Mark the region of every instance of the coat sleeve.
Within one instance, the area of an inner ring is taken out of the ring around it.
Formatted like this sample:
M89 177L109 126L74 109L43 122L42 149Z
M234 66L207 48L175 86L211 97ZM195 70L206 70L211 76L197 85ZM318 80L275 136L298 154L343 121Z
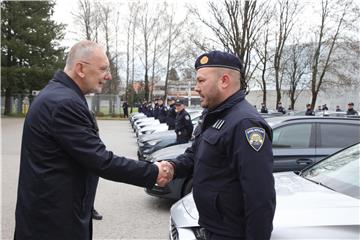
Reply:
M97 175L106 179L144 187L152 187L156 182L158 171L157 167L153 164L141 161L138 161L114 155L112 152L107 150L106 147L97 134L92 122L90 112L86 109L84 105L77 102L69 100L61 103L53 111L51 124L53 131L53 135L55 139L64 151L67 154L85 168L89 169Z
M195 146L195 142L193 142L191 146L185 150L185 152L177 157L175 160L171 161L171 162L175 164L175 174L176 178L179 178L186 177L193 174L194 162L194 155L195 151L194 150Z
M238 177L243 193L246 227L246 239L250 240L261 239L270 239L272 228L272 223L275 211L275 207L276 203L275 196L274 179L272 173L273 169L272 136L272 131L266 124L256 119L244 119L236 128L233 132L232 140L232 144L229 154L232 154L232 158L237 169ZM247 138L247 130L253 128L264 129L263 143L260 149Z

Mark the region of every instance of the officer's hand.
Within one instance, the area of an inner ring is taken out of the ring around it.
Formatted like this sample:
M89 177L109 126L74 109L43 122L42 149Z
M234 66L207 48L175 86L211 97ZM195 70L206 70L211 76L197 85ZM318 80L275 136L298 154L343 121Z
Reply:
M167 161L163 161L161 162L155 162L154 164L158 167L159 171L156 184L157 183L160 187L163 187L167 185L173 178L174 174L174 169L172 165L168 162Z

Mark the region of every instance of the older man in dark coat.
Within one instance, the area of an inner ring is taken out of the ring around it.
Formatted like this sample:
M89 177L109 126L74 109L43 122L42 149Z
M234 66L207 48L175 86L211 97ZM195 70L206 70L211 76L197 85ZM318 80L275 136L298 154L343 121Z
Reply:
M107 150L105 145L98 136L96 123L89 110L84 95L93 92L101 92L104 83L111 79L109 68L109 62L103 49L96 43L89 41L81 41L73 46L69 53L64 71L58 71L33 102L25 120L23 132L16 213L15 239L46 239L50 240L79 239L92 239L92 227L91 214L98 180L98 176L111 180L135 185L143 187L150 187L157 183L164 186L171 177L160 163L151 164L120 157Z

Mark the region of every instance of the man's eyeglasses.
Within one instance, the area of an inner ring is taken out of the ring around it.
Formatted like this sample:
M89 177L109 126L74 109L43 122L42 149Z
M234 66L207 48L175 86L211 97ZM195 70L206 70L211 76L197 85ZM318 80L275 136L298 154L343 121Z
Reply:
M98 67L93 64L90 63L85 61L80 61L80 63L85 64L96 67L96 68L102 72L103 73L110 74L111 72L110 67Z

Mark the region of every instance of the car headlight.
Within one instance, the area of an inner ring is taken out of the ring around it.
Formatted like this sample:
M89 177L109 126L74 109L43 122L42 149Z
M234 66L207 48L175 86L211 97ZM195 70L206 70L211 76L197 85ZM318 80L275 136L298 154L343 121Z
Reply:
M157 140L148 141L148 144L152 146L153 146L160 142L160 140L159 139L155 139Z

